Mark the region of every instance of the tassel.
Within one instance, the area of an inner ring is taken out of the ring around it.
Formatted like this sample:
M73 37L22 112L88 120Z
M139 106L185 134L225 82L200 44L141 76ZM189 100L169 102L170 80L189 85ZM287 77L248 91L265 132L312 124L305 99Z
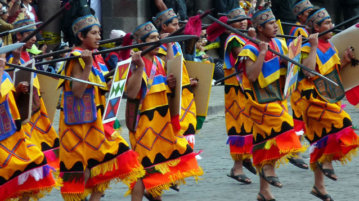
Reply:
M207 31L207 39L211 42L212 42L226 31L226 28L225 28L219 24L215 22L209 26L206 31ZM219 18L219 20L225 23L227 23L228 18L225 16L223 16Z
M181 128L179 119L179 115L176 115L171 117L171 121L173 128L177 131L179 131Z
M201 36L202 26L202 22L200 16L201 15L195 15L197 16L190 17L187 24L186 24L184 32L185 35L197 35L199 37Z
M127 46L132 45L133 40L132 37L132 33L127 33L124 37L123 39L122 46ZM121 51L119 55L120 55L121 59L124 60L128 59L130 56L131 49L129 49L127 50Z

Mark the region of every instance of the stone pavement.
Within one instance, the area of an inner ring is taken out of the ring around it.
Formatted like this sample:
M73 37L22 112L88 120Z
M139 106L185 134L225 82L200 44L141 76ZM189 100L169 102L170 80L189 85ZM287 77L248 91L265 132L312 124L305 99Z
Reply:
M209 108L209 115L202 129L196 139L196 151L202 150L202 159L198 161L205 173L197 185L192 178L187 179L187 185L182 185L179 193L172 190L164 192L163 200L168 201L248 201L254 201L258 192L259 186L259 181L258 176L254 175L247 171L245 173L252 179L253 183L249 185L243 185L226 176L229 172L233 164L232 160L229 154L229 148L226 144L227 138L224 119L224 91L223 86L214 86L212 90ZM309 170L303 170L288 164L280 167L277 171L279 177L284 186L282 189L272 187L273 193L277 200L284 201L289 201L318 200L309 193L313 184L313 173ZM344 166L334 163L335 170L339 180L335 182L325 178L327 189L335 200L346 201L357 200L359 195L358 189L359 185L359 173L358 169L359 165L359 157L355 157L352 162ZM107 190L102 200L107 201L119 200L130 201L130 196L123 197L127 189L123 183L111 184L111 189ZM359 109L353 107L344 101L347 105L346 110L351 116L355 125L359 125ZM59 192L55 189L50 195L42 199L53 201L62 200ZM123 129L122 136L128 140L128 133L127 129ZM309 158L305 157L305 161L309 162ZM123 109L125 105L123 101L123 105ZM303 155L308 157L308 154Z

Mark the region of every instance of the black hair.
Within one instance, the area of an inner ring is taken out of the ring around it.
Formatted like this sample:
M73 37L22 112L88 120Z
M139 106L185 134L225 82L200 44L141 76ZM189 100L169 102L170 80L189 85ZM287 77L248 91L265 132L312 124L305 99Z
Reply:
M89 32L90 32L93 26L92 26L90 27L89 27L79 32L80 33L82 37L86 38L86 37L88 33ZM77 33L74 37L74 44L77 46L81 45L82 43L83 42L79 39Z
M175 18L173 18L173 19L164 23L167 27L170 23L172 23ZM158 32L161 32L162 28L162 24L158 27L157 28ZM178 18L177 17L177 19L178 19Z

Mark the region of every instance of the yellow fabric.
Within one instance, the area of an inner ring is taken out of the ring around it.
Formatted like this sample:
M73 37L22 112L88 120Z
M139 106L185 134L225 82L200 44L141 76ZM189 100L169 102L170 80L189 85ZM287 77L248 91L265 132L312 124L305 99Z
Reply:
M0 92L0 96L5 96L11 91L15 91L15 89L11 81L12 80L6 79L2 84L1 82Z
M87 163L90 158L95 160L99 162L103 161L106 154L118 155L117 154L119 147L118 145L121 143L128 145L126 141L122 137L118 135L115 139L109 139L105 136L102 121L102 117L101 110L97 109L97 118L95 122L91 123L82 124L76 125L67 125L64 120L64 113L62 110L60 113L59 135L60 139L60 161L64 164L67 169L71 169L76 162L80 162L84 166L84 170L87 166ZM98 87L94 87L94 97L96 106L104 105L104 103L99 90ZM66 74L71 75L72 70L73 66L73 62L70 62L66 69ZM70 82L66 80L64 87L64 92L71 91ZM61 105L63 109L64 103L64 94L63 92ZM94 86L88 86L89 88ZM92 148L96 146L96 149Z
M55 148L55 140L59 138L50 120L47 115L47 111L44 102L42 98L40 98L40 110L33 114L31 117L30 121L24 125L23 124L24 131L26 134L27 139L33 143L37 146L41 148L45 148L41 144L44 143L48 145L48 147Z
M190 78L184 61L183 59L182 66L182 87L185 89L182 90L181 105L180 124L181 128L180 130L180 134L185 134L191 124L193 125L193 126L195 130L197 125L196 114L196 104L194 100L194 94L187 89L183 87L190 85ZM160 47L159 50L159 54L166 55L167 55L167 52L163 49L165 48ZM176 56L179 55L181 54L178 51ZM192 134L196 134L194 133L189 133ZM152 86L151 89L152 91Z
M165 159L166 161L174 151L178 151L179 154L184 154L188 147L188 141L177 132L176 133L172 126L170 113L168 107L168 101L167 94L169 90L168 86L164 85L167 87L162 89L162 91L157 91L154 93L148 93L144 98L141 111L142 113L139 120L136 132L130 132L130 142L133 150L139 154L140 162L143 162L143 158L148 158L152 164L154 160L157 154L161 154ZM160 115L160 113L155 110L160 108L163 108L165 114ZM153 118L151 120L144 112L153 114ZM144 71L144 77L148 78ZM157 69L159 68L160 64L158 64ZM161 137L157 138L159 134ZM152 91L152 85L150 92Z

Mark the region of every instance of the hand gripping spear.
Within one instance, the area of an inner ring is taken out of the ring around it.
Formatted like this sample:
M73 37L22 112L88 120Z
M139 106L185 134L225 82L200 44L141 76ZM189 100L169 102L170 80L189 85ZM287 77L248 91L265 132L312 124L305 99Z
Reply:
M280 53L270 48L268 48L268 52L269 51L292 63L311 73L320 77L328 81L336 86L338 86L338 84L333 81L332 80L309 68L299 63ZM257 40L250 37L246 34L241 32L229 25L225 23L210 15L207 15L207 17L213 21L217 22L219 24L232 32L244 37L250 41L258 45L259 43ZM225 80L236 75L239 73L235 73L226 77L216 81L215 84L216 84Z

